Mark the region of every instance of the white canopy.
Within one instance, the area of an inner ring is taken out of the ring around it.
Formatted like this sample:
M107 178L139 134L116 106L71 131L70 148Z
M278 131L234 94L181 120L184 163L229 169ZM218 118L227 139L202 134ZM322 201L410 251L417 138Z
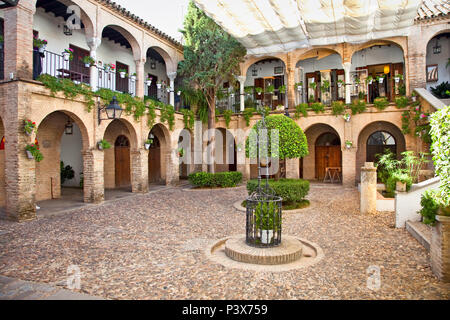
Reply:
M198 6L227 31L241 42L248 49L248 54L261 55L290 51L294 49L320 45L334 44L343 42L356 43L388 37L408 35L409 27L413 25L417 12L423 0L194 0Z

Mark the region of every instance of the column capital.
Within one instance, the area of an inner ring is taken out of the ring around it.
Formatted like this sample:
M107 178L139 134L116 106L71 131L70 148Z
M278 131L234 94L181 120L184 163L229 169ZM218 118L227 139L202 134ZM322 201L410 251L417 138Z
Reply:
M346 72L348 68L348 72L350 70L351 66L351 62L345 62L342 64L345 71L346 69Z
M94 38L89 38L86 40L89 47L91 51L96 51L101 44L101 40L102 39L93 37Z
M177 72L170 72L168 73L167 74L167 75L170 81L174 81L177 75Z
M143 65L141 66L145 65L145 64L147 60L146 58L142 58L138 59L135 59L135 64L138 66Z
M247 77L245 76L244 76L240 75L242 76L237 76L236 78L241 84L245 83Z

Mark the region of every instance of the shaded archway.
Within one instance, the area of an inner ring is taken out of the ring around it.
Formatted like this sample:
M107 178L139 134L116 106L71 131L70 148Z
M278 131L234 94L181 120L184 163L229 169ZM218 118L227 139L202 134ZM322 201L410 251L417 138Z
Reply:
M145 85L145 91L144 93L146 97L166 103L169 103L169 94L166 89L170 84L167 74L168 72L168 67L167 65L172 63L169 55L163 50L157 47L152 47L148 49L146 54L147 60L144 67L145 77L152 79L151 86ZM161 87L159 89L157 83L161 83Z
M235 138L232 133L228 130L224 128L217 128L215 141L216 145L215 150L216 154L215 155L215 172L222 172L237 171L237 154Z
M450 83L450 65L448 65L450 54L450 29L434 36L428 43L426 49L426 82L427 90L431 91L438 99L450 99L450 95L446 94L446 90L436 90L437 87L443 83L448 82Z
M104 185L105 189L110 189L121 188L131 192L131 178L132 164L130 150L136 146L136 136L130 124L121 118L120 120L113 120L108 126L105 131L103 139L107 141L111 146L111 148L104 150Z
M307 138L309 153L308 155L300 160L300 175L303 179L323 181L327 168L340 168L342 173L342 140L338 132L332 127L326 124L319 123L311 126L304 132Z
M377 153L383 153L384 149L389 149L393 152L395 148L395 154L399 160L402 152L406 151L406 144L405 137L399 128L395 125L389 122L383 121L378 121L368 124L360 133L358 139L358 151L356 155L356 177L357 181L360 181L360 176L361 168L366 161L370 162L374 161Z
M351 77L350 82L353 85L350 87L352 99L362 99L372 103L377 97L385 97L392 102L396 96L406 94L405 78L406 80L405 56L404 51L401 45L391 41L380 40L367 43L360 46L353 52L351 66ZM396 81L394 77L402 75L403 79ZM365 81L372 77L372 81Z
M5 137L5 132L3 122L1 116L0 118L0 170L0 207L4 207L6 202L5 175L5 140L4 135Z
M148 176L150 184L166 184L167 170L170 164L170 137L166 128L161 124L155 124L149 133L148 138L152 140L152 143L149 150L148 163Z
M36 190L36 201L40 201L63 198L70 201L83 202L83 193L82 188L84 188L82 175L84 163L82 154L82 150L87 150L89 145L88 131L83 122L73 113L66 111L56 111L46 116L39 124L37 128L37 134L34 143L38 145L43 157L42 162L36 162L36 185L39 186ZM63 170L69 175L62 174ZM65 168L61 168L62 161Z
M178 143L179 168L179 177L182 179L187 179L189 174L192 172L194 159L193 158L194 134L188 129L183 129L180 133Z

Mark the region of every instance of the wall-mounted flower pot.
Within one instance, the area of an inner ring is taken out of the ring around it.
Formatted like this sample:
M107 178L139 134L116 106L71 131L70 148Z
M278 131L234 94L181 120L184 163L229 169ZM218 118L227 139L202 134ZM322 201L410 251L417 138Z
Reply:
M394 78L396 83L399 83L400 82L400 78L398 77L396 77Z
M136 76L131 76L130 78L132 82L135 82L136 80Z
M151 86L152 82L151 80L147 80L146 83L147 86Z
M380 78L379 81L380 84L383 84L384 80L384 78Z
M64 61L66 61L66 62L70 60L70 53L64 52L63 51L63 55L62 53Z
M32 153L28 150L26 150L27 158L30 159L34 159L34 157Z
M402 192L406 192L407 187L406 183L400 182L402 181L397 181L396 184L396 191Z
M119 75L120 73L120 78L124 79L126 75L126 72L120 72Z
M103 144L102 146L101 141L100 143L99 141L97 145L99 150L103 150Z
M145 149L148 150L149 150L149 149L151 145L149 144L144 144Z
M39 47L38 51L40 52L38 53L44 53L46 48L46 46L41 46L43 47Z
M161 83L157 83L157 89L161 89L162 85Z

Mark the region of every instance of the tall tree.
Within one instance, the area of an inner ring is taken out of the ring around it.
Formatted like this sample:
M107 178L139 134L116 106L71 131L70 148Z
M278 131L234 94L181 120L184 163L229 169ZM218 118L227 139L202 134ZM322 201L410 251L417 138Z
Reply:
M184 77L185 85L197 88L204 94L208 104L208 129L215 129L215 115L216 97L217 93L223 86L225 82L235 83L235 76L240 75L240 70L239 66L246 54L246 49L234 38L226 32L210 18L191 1L189 5L182 32L185 40L184 53L184 61L180 62L178 69L179 74ZM215 168L214 164L215 160L215 135L214 130L209 130L209 149L210 151L208 167L208 172L214 172Z

